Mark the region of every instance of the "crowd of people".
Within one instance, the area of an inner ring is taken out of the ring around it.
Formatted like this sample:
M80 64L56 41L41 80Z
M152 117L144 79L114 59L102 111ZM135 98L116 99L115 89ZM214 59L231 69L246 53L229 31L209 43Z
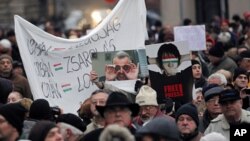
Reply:
M14 141L19 139L35 141L54 141L58 140L75 141L109 141L113 140L122 141L218 141L230 141L230 126L242 124L250 124L250 87L249 75L250 69L250 12L246 12L243 18L238 15L234 15L231 21L225 19L215 18L206 25L206 49L201 51L191 51L191 58L192 65L190 69L192 78L186 74L182 76L189 80L182 85L187 86L193 82L192 91L188 90L183 92L183 95L187 96L186 101L179 102L171 97L161 97L161 90L154 80L160 80L168 81L174 73L170 71L177 68L180 63L178 59L181 55L174 53L174 49L170 49L173 45L166 42L174 42L174 38L173 25L163 25L159 20L150 25L148 23L148 32L149 38L145 43L146 45L158 43L167 43L163 45L168 51L164 54L164 50L159 52L161 57L157 58L159 68L163 70L162 74L158 74L150 72L149 77L142 80L137 80L135 87L135 93L128 92L117 87L100 80L98 75L94 69L90 73L91 81L96 85L98 89L92 92L89 98L85 99L77 111L78 115L68 113L64 113L57 107L51 107L46 99L33 99L29 84L22 64L24 60L21 59L16 40L14 30L5 31L3 28L0 32L0 140L7 141ZM125 64L132 63L123 52L122 57L116 56L113 63L120 66L107 70L108 76L112 79L122 80L137 76L138 70L137 65L129 66ZM56 36L67 38L78 38L85 35L84 31L72 29L64 33L57 30L52 22L46 22L44 28L45 31ZM193 24L191 20L185 20L184 26ZM173 60L166 60L166 56L171 56ZM118 63L119 58L126 61Z

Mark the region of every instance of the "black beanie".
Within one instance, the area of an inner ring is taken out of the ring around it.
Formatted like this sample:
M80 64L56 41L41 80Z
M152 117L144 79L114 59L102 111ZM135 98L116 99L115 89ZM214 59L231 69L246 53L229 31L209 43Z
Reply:
M61 122L66 123L70 125L75 127L83 132L86 130L86 126L81 119L77 116L73 114L69 113L65 114L63 114L59 115L57 119L56 120L57 123Z
M191 103L188 103L183 105L176 111L175 118L177 123L179 116L183 115L184 114L189 115L195 122L198 128L199 124L199 120L198 113L196 106Z
M32 141L44 141L47 135L52 128L57 127L55 123L50 121L40 120L42 121L38 121L31 129L28 139Z
M224 55L223 44L219 42L217 42L216 45L209 50L209 55L217 57L223 57Z
M19 103L10 103L12 104L7 104L0 107L0 115L1 115L15 128L16 128L19 133L19 137L22 133L23 123L25 115L25 113L28 111Z
M245 69L241 68L240 69L239 67L235 69L234 72L233 76L233 80L234 82L236 78L240 75L246 75L248 80L248 73Z
M30 107L29 116L30 118L38 120L51 120L52 118L52 113L51 109L47 100L43 99L38 99L34 101L33 102Z

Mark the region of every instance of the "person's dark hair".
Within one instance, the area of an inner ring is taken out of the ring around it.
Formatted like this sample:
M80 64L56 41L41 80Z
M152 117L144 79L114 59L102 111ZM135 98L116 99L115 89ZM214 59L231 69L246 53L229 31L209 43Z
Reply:
M183 24L184 26L191 25L192 21L191 19L187 18L183 20Z
M90 109L91 101L91 97L90 97L86 99L85 99L78 110L77 111L78 115L83 121L87 126L90 122L91 124L91 120L93 116L93 115Z
M7 31L6 36L7 37L15 36L15 32L14 29L9 29L11 30Z
M178 64L180 64L180 61L181 57L180 53L178 49L174 44L170 43L169 44L165 44L161 45L158 51L157 56L157 62L159 65L160 69L163 69L162 56L165 52L166 53L172 54L176 57L178 58Z
M241 19L239 15L238 14L234 14L236 15L233 15L232 19L236 22L239 22Z

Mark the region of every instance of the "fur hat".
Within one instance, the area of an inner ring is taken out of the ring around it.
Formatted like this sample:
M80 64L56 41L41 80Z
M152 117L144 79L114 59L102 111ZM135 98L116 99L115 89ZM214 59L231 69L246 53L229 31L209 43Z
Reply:
M139 112L139 105L135 103L133 103L130 101L128 99L123 93L117 92L112 92L109 96L106 102L106 105L104 106L96 106L97 111L99 112L102 117L104 117L104 113L106 110L106 109L114 107L128 107L132 113L132 116L137 116Z
M234 82L236 78L240 75L246 75L248 80L248 73L245 69L241 68L240 69L239 67L235 69L234 72L233 76L233 80Z
M47 135L52 128L57 127L55 123L54 122L42 120L43 121L38 121L31 129L28 139L32 141L44 141Z
M212 47L209 51L209 55L217 57L223 57L224 55L223 44L221 42L217 42L214 47Z
M155 90L150 87L146 85L143 85L140 89L140 90L136 97L136 103L140 105L140 106L149 105L153 105L158 106L157 99L157 95Z
M0 115L2 115L12 126L16 128L19 133L19 135L21 135L23 126L23 120L24 122L25 113L28 111L19 103L10 103L12 104L7 104L0 107Z
M202 137L201 137L200 141L228 141L227 138L220 133L216 132L212 132L208 134L207 134Z
M27 111L28 112L29 112L31 104L32 104L33 100L29 98L22 98L19 102ZM27 113L25 117L29 116L28 115L28 113Z
M108 125L103 131L100 135L99 140L100 141L117 141L115 140L120 141L135 141L135 138L134 137L128 129L115 124L111 124L113 125Z
M198 113L196 106L191 103L188 103L183 105L176 111L176 116L175 118L177 122L179 117L179 116L184 115L182 114L189 115L194 120L198 128L199 124L199 120Z
M73 126L78 129L82 131L83 133L86 129L86 126L81 119L77 116L73 114L69 113L65 114L63 114L59 115L57 119L56 120L57 123L60 122L66 123Z

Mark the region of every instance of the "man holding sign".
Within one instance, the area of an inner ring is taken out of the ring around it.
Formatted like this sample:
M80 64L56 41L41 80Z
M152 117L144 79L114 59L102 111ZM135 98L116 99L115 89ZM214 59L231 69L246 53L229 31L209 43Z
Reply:
M151 71L152 70L149 71L151 83L152 88L156 90L158 95L157 97L158 103L164 103L165 100L170 98L174 101L177 108L181 106L181 105L191 101L192 99L192 89L193 81L191 63L189 58L189 54L181 54L177 46L181 47L182 43L176 43L176 45L172 43L165 43L161 45L160 45L159 49L157 53L156 62L158 67L160 68L161 72ZM149 62L152 61L152 58L149 58ZM148 47L147 49L147 53L148 53L149 49ZM149 48L153 48L155 47L151 47ZM182 67L182 69L179 68Z

